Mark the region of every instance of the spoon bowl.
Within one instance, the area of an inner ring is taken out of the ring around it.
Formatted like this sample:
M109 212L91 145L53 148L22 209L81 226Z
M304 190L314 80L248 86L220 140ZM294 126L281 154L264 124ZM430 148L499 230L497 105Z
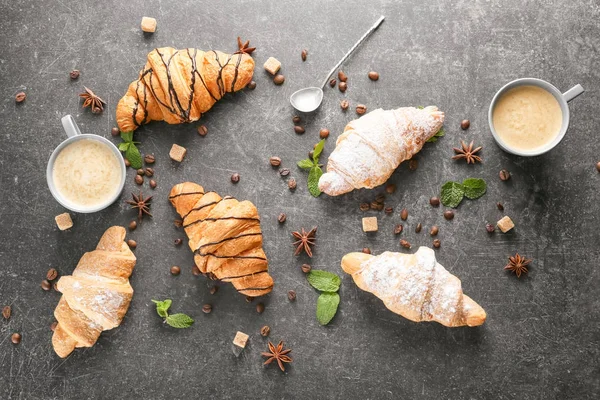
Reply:
M323 92L321 88L315 87L308 87L299 90L293 93L290 97L290 101L292 106L298 111L308 113L316 110L320 105L323 99Z

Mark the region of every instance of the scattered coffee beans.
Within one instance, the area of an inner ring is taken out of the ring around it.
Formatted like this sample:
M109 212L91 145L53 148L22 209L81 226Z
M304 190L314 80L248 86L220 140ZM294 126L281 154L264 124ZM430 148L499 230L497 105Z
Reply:
M234 183L238 183L240 180L240 175L239 173L235 173L231 175L231 182Z
M175 276L179 275L181 271L180 267L178 266L172 266L170 269L170 273Z
M503 169L499 172L499 176L502 181L506 181L511 178L510 172L504 169Z
M454 217L454 212L451 210L446 210L443 215L446 220L452 220Z
M370 71L368 74L369 79L371 79L373 81L377 81L379 78L379 73L375 71Z
M460 125L461 129L466 130L470 127L470 121L466 119L462 120Z

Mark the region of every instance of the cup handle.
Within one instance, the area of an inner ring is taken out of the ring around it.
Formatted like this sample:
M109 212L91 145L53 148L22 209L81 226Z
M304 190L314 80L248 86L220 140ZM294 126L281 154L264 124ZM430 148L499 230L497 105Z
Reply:
M563 96L566 102L569 102L575 98L580 95L585 91L583 87L579 84L578 84L573 87L563 94Z
M75 122L74 118L70 115L65 115L61 120L63 127L64 130L68 137L72 137L74 136L81 135L81 131L80 130Z

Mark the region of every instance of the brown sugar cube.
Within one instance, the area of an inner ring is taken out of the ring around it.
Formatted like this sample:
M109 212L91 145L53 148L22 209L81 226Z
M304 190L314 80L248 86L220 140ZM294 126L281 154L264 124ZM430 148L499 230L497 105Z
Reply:
M73 223L69 213L64 213L55 217L56 225L57 223L58 228L62 231L69 229L73 226Z
M362 219L362 223L363 231L366 232L375 232L378 230L378 226L377 217L365 217L363 218Z
M154 33L156 30L157 22L155 18L148 17L144 17L142 18L141 27L142 31L150 33Z
M248 339L249 339L249 335L246 334L240 331L238 331L235 336L234 340L233 341L233 351L235 356L238 357L244 349L246 347Z
M281 64L278 60L273 57L269 57L269 58L264 64L264 69L270 73L270 74L274 75L280 70Z
M187 152L186 148L183 147L176 144L173 144L171 149L169 155L171 159L178 162L182 162Z
M508 216L505 216L497 222L497 225L500 230L504 233L508 232L509 231L515 227L513 226L515 226L513 222Z

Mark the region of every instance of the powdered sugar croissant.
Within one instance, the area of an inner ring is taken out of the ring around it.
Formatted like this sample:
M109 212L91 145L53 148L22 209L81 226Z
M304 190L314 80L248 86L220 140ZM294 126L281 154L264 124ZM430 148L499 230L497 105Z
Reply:
M423 109L408 107L385 111L379 108L347 124L343 134L337 139L336 147L329 157L327 167L327 172L320 177L318 189L332 196L340 195L361 188L373 188L386 182L391 175L401 162L409 159L421 150L425 142L439 131L444 121L444 113L432 105Z
M128 279L131 274L136 263L136 258L124 240L126 233L124 228L119 226L112 226L103 235L94 251L85 253L80 260L72 275L61 277L57 284L57 289L63 294L54 312L55 317L58 322L51 340L55 351L62 358L66 357L77 347L90 347L94 345L102 331L112 329L119 326L128 309L133 294L133 290Z
M449 327L482 325L485 321L486 314L482 307L462 292L461 281L455 276L451 274L441 265L436 260L434 251L427 247L420 247L415 254L409 254L386 252L378 256L361 253L350 253L345 255L341 262L342 269L351 275L359 288L374 294L382 300L388 309L414 322L435 321Z
M254 67L254 59L242 50L234 54L228 54L218 51L204 51L192 48L178 50L170 47L156 48L148 54L146 64L139 74L139 78L130 84L127 92L118 103L116 112L119 129L123 132L133 131L143 124L153 121L163 120L170 124L177 124L196 121L228 92L235 92L245 87L252 79Z

